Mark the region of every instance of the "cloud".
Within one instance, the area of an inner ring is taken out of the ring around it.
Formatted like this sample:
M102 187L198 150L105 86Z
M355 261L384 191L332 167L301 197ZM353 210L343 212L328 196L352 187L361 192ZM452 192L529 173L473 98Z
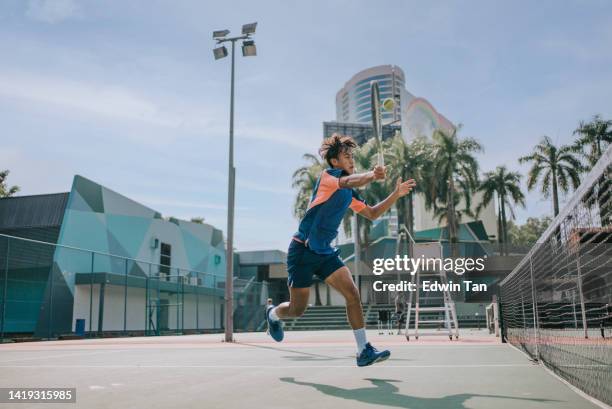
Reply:
M275 144L279 144L302 150L312 150L313 146L317 146L321 139L321 135L309 133L292 128L270 127L255 125L251 125L245 124L237 133L237 137L241 138L250 139L268 142L272 142Z
M26 111L38 111L48 114L57 115L72 121L92 123L99 122L124 129L124 135L138 142L146 142L149 146L156 145L166 146L179 138L189 138L193 132L200 137L213 137L225 131L226 126L217 119L219 116L214 108L165 98L152 98L133 88L111 83L75 80L62 77L6 70L0 72L0 99L4 98L25 101L22 109ZM154 138L155 130L162 132L163 138ZM132 125L146 128L138 130L131 128Z
M175 127L181 124L181 119L170 114L162 112L158 105L128 89L118 86L97 84L29 74L4 72L0 77L0 95L22 99L45 104L53 105L71 110L84 112L113 119L131 120L145 122L155 125L170 126Z
M131 88L119 85L69 79L61 77L7 70L0 73L0 96L19 99L43 105L42 109L46 112L59 109L67 112L72 120L84 115L92 115L109 121L128 121L156 127L172 128L180 131L173 133L174 137L178 137L188 131L197 131L199 138L204 130L206 135L211 136L228 133L226 121L218 119L225 116L225 111L216 107L198 106L165 100L154 100ZM309 149L319 140L321 136L285 127L271 127L252 123L240 126L236 133L237 138L241 138L277 144L298 149ZM147 136L147 143L151 142Z
M238 177L236 182L238 187L241 188L268 193L271 193L285 195L291 195L294 193L293 190L288 187L286 188L280 188L268 185L261 182L256 182L243 180Z
M74 0L30 0L25 15L33 20L51 24L58 23L80 15L80 9Z

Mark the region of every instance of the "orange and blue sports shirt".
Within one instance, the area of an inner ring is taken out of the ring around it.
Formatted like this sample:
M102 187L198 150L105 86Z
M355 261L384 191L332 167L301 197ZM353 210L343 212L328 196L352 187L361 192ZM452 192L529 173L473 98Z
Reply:
M312 251L319 254L331 254L335 252L330 243L336 238L340 224L346 212L349 207L358 213L368 206L362 197L352 188L340 188L339 179L342 175L342 169L328 168L322 172L316 184L306 213L300 223L299 228L294 237L307 244Z

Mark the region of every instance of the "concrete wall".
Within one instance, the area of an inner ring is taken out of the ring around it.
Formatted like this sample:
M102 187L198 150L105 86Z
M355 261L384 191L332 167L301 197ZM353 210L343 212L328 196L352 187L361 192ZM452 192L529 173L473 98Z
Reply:
M177 306L168 306L168 329L177 329L177 307L179 329L182 321L185 329L206 329L219 328L221 324L220 312L221 308L221 301L211 296L200 296L196 298L195 294L185 294L183 306L184 312ZM105 288L104 303L103 331L122 331L124 327L124 287L107 285ZM145 331L147 316L145 305L146 301L146 294L145 289L128 287L127 300L127 331ZM90 306L90 285L75 285L75 300L73 309L72 330L75 330L76 319L85 319L85 330L89 332ZM92 316L91 324L92 331L98 331L100 284L93 286L93 293L91 306ZM160 298L167 300L169 304L177 304L175 294L162 294ZM157 321L155 308L152 317L153 323ZM150 299L155 299L156 294L150 294ZM196 318L196 304L198 308L198 313Z
M416 231L427 230L441 227L437 220L434 216L432 211L427 209L425 205L425 197L421 194L415 195L414 203L415 223L414 227ZM465 223L477 220L482 220L488 236L497 236L497 219L494 201L492 201L484 208L476 219L466 216L461 219L460 223ZM472 209L473 212L480 203L482 199L482 193L475 193L472 198ZM465 208L465 202L460 200L459 208Z
M346 305L343 296L338 292L324 283L319 284L320 297L322 305L327 305L327 294L330 290L331 305ZM315 284L310 289L309 301L307 302L311 305L315 306L316 296Z

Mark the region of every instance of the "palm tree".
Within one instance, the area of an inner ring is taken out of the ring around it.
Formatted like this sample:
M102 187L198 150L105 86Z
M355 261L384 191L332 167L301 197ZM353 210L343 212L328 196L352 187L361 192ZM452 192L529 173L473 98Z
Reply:
M292 176L292 187L298 189L298 191L294 205L293 212L295 217L299 219L303 218L306 212L317 182L319 177L326 165L315 155L307 153L303 155L303 159L309 161L310 163L297 169Z
M612 120L603 120L600 115L595 115L590 122L581 121L578 128L574 131L574 135L578 134L579 136L574 145L576 150L584 156L590 169L594 166L607 148L612 142ZM609 199L610 180L606 173L597 180L596 186L598 190L597 197L597 202L602 224L605 225L609 224L612 217L612 206ZM593 196L593 188L585 195L589 197ZM584 149L589 148L588 152Z
M525 207L525 198L520 189L520 185L521 175L517 172L509 172L505 166L498 166L495 171L486 172L478 190L483 193L482 202L476 207L476 214L480 213L484 207L488 206L495 196L497 196L498 208L498 242L500 245L500 254L508 254L508 250L507 246L508 240L508 236L506 208L510 211L511 218L514 219L513 203Z
M407 142L403 138L399 132L394 137L386 141L385 145L385 161L387 166L388 178L391 182L400 178L404 180L412 178L418 181L426 180L431 170L431 166L432 162L431 157L432 145L428 142L427 138L419 137ZM406 226L410 234L414 236L414 222L413 195L424 191L421 184L417 184L416 188L408 195L397 201L396 206L398 213L398 224Z
M569 192L571 186L574 190L578 187L580 180L579 175L583 168L582 164L573 154L574 148L567 145L563 145L559 147L555 146L548 136L543 136L542 140L535 146L532 154L519 158L519 163L533 163L528 175L527 186L529 191L533 190L540 180L541 186L541 191L545 198L548 198L552 188L553 209L555 218L559 212L559 204L558 189L565 193Z
M364 172L373 169L377 163L378 155L377 157L378 150L375 139L371 139L354 152L355 167L357 172ZM370 204L376 203L384 199L389 194L389 177L384 181L378 181L369 185L367 189L359 192L365 201ZM369 244L369 235L372 225L372 221L365 218L358 218L360 241L366 250ZM350 223L345 223L345 230L348 226L350 232ZM345 222L351 219L345 217Z
M434 216L437 220L440 225L445 224L449 225L456 222L457 226L464 216L475 217L468 204L463 210L459 208L461 196L459 195L454 195L453 198L452 215L449 210L449 206L445 203L441 203L436 207L434 209ZM450 239L451 243L454 242Z
M586 159L589 166L589 169L593 167L607 147L612 141L612 120L603 120L600 115L595 115L590 122L580 121L579 126L573 133L575 135L580 135L574 144L576 150L581 152ZM589 148L588 153L583 149Z
M9 170L5 170L0 172L0 198L3 197L9 197L13 195L19 191L20 190L19 186L13 186L9 188L6 184L6 180L10 172Z
M449 133L439 129L433 132L432 161L432 171L424 187L426 194L426 204L428 208L433 208L435 214L438 214L440 220L446 220L448 226L449 236L453 257L459 257L457 244L460 216L467 213L471 206L471 198L478 185L478 162L473 155L483 150L482 146L473 138L458 138L456 129ZM466 207L466 211L460 213L456 208L459 203L459 196L463 197ZM441 212L446 213L442 218Z

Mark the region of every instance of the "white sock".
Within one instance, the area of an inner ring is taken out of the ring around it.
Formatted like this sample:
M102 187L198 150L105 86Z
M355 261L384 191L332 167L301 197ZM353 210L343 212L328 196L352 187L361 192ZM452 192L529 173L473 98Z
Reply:
M365 328L359 328L361 329L353 330L355 338L357 345L358 353L361 353L365 348L367 341Z
M280 319L276 313L276 309L279 307L275 307L270 311L269 316L273 321L279 321Z

